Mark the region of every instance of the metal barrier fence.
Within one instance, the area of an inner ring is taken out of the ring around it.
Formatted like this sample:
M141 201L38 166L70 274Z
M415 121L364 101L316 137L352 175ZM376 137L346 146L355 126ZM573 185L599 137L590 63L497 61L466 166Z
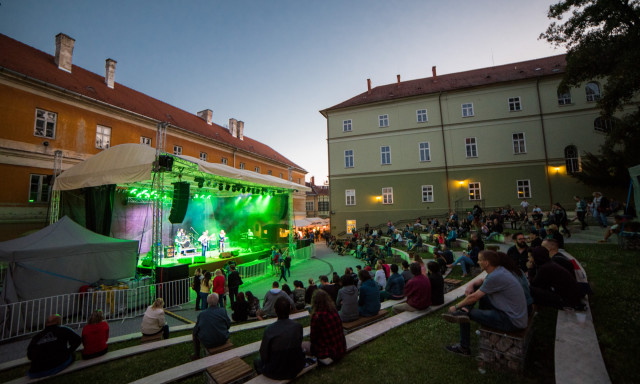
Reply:
M252 262L238 265L238 271L242 278L249 278L260 277L265 275L267 271L268 259L263 259L261 260L256 260Z
M58 314L62 317L64 325L77 326L86 323L92 312L96 310L101 310L106 320L122 320L142 315L148 306L152 304L155 299L161 297L165 302L165 308L175 307L189 302L190 296L191 277L179 280L131 288L121 285L114 289L61 295L9 304L0 305L0 341L6 340L38 332L44 328L46 318L53 314Z

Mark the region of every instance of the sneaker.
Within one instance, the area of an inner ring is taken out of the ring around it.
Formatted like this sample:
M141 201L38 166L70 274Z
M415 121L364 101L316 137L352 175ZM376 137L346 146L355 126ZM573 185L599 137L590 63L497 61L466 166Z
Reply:
M453 323L469 323L470 321L468 314L468 312L464 312L464 311L459 310L452 313L448 313L442 314L442 318L447 321Z
M457 345L453 345L445 346L445 349L450 352L461 355L467 357L471 356L469 348L465 348L460 345L461 344L455 344Z

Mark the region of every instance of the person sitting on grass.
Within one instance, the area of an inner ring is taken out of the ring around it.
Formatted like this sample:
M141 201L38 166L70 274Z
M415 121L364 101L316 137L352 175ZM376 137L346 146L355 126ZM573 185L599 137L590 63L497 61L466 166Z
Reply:
M261 357L254 359L254 367L258 374L263 374L267 377L276 380L290 380L296 377L298 373L302 370L305 364L305 355L302 348L303 334L303 328L301 324L290 319L289 317L291 306L286 297L282 296L277 298L273 306L277 315L277 321L266 328L264 332L259 351Z
M344 335L343 326L341 319L332 300L326 292L322 290L317 290L314 294L312 300L310 327L310 342L303 342L302 347L308 355L315 356L319 359L325 359L329 358L335 361L340 360L346 352L346 340Z
M471 272L471 270L474 266L475 265L473 261L464 250L461 255L454 262L454 263L447 265L447 267L452 268L457 265L461 265L463 272L462 277L464 277L468 276Z
M393 310L396 314L404 311L408 311L412 312L428 308L431 304L431 288L429 279L420 272L420 266L416 263L412 263L410 266L411 271L415 276L408 282L404 288L404 293L407 298L406 302L393 306Z
M404 279L398 272L398 266L395 264L391 264L390 269L391 269L391 273L386 283L385 289L380 292L380 300L383 301L391 299L392 300L398 300L404 298Z
M486 250L479 253L479 266L488 273L480 286L469 284L465 292L466 297L460 302L449 308L449 313L441 315L446 321L460 324L460 340L458 344L446 346L445 349L451 352L465 356L470 356L471 333L470 328L470 320L474 320L480 324L501 331L510 332L526 328L528 324L527 304L523 290L517 278L510 272L500 265L500 258L496 252ZM473 308L476 302L479 302L480 309Z
M359 279L361 283L359 298L358 302L359 308L359 316L368 317L376 315L380 310L381 307L379 290L374 280L373 281L368 271L362 270L359 274Z
M535 304L560 309L565 307L576 308L580 301L581 297L580 288L575 278L575 275L570 273L558 263L552 261L549 255L549 251L543 247L537 247L530 250L528 267L537 270L535 276L530 282L530 292Z
M103 320L103 314L101 310L96 310L91 315L87 323L83 328L82 333L82 342L84 347L82 351L82 356L83 360L87 360L93 358L101 356L107 353L108 349L107 343L109 336L109 326L107 322Z
M214 292L207 297L207 302L208 306L206 310L201 311L198 315L197 320L192 332L192 337L194 348L194 353L192 356L192 361L200 358L200 345L202 344L205 348L209 349L224 345L229 338L230 320L225 309L219 306L219 296Z
M34 336L27 348L27 357L31 361L31 365L27 373L28 377L34 379L53 375L63 370L74 362L75 358L75 352L81 343L81 337L68 327L62 325L62 320L61 316L56 314L48 317L45 324L45 328Z
M431 291L431 305L440 305L444 303L444 280L442 275L440 272L440 267L437 262L431 261L427 264L428 272L428 278L430 283Z

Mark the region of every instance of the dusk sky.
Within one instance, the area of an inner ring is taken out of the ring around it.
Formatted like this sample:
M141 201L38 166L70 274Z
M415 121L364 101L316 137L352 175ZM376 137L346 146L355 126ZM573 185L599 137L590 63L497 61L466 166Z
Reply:
M313 175L318 185L327 180L326 120L318 111L337 104L366 90L366 79L371 78L373 87L395 82L398 73L403 81L431 76L431 67L435 65L439 75L549 56L564 53L538 38L550 22L546 15L551 1L494 0L490 2L465 0L435 1L428 0L388 1L343 0L293 1L136 0L0 0L0 32L50 54L55 54L54 36L61 32L75 38L73 64L103 76L106 58L117 60L116 82L193 113L207 108L213 110L214 122L225 127L231 117L245 122L245 135L265 143L308 171L307 180Z

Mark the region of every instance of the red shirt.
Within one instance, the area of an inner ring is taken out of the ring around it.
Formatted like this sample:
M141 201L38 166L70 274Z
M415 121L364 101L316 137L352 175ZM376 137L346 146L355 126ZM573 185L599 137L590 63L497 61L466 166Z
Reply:
M224 276L220 275L221 276L217 276L213 279L213 283L212 292L216 293L220 296L224 294L224 290L225 280Z
M431 287L429 279L421 274L416 276L415 276L408 281L404 287L404 293L407 298L407 302L410 306L419 310L428 308L431 304Z
M340 359L346 352L346 340L344 334L342 322L340 317L337 311L329 312L315 312L311 317L310 332L310 337L312 354L321 359L329 357L335 360Z
M107 341L109 337L109 324L105 321L95 324L87 324L82 331L82 342L84 346L82 353L84 355L91 355L102 351L107 348Z

